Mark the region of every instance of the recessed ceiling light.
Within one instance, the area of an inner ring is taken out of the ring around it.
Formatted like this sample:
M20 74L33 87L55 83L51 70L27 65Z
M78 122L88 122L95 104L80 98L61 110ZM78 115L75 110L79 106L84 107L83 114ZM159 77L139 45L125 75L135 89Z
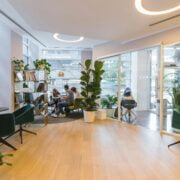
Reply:
M67 40L60 38L58 33L56 33L52 36L57 40L62 42L71 43L76 43L84 40L84 37L80 37L79 39L73 40Z
M177 5L176 7L161 11L150 11L144 8L142 4L142 0L135 0L135 6L138 11L143 14L150 15L161 15L170 13L175 11L180 10L180 5Z

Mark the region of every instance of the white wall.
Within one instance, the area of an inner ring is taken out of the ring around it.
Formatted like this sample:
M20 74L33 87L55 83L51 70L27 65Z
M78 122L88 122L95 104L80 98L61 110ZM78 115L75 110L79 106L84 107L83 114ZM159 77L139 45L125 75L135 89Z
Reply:
M11 80L12 82L11 75L11 30L6 26L0 22L0 106L4 106L9 108L11 112L12 108L12 91Z
M23 47L22 43L23 41L22 36L21 36L15 32L11 31L11 60L15 58L16 59L23 59ZM12 87L12 103L11 101L12 107L13 112L14 110L14 90L15 92L14 87L15 87L14 84L14 76L13 71L11 71L12 83L11 81Z
M22 40L23 42L22 36L21 36L18 34L12 31L11 32L11 56L12 58L23 59L23 51Z
M13 57L17 58L22 59L22 37L18 34L12 31L11 30L9 27L4 24L0 22L0 106L4 106L9 108L9 112L13 111L14 93L13 77L12 72L11 65L11 61Z

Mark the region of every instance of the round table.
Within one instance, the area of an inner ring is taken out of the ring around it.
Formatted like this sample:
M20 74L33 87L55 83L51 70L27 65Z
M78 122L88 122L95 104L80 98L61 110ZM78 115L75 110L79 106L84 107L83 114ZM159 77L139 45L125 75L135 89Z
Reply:
M10 109L6 107L0 107L0 112L6 111Z

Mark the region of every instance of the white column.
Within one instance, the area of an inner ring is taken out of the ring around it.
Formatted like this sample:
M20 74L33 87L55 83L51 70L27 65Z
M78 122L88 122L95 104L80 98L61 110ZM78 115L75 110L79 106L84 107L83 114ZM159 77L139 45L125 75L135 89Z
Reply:
M12 111L12 87L11 66L11 30L6 26L4 24L0 22L0 60L0 106L7 107Z
M132 56L132 66L131 81L132 93L134 98L137 102L138 103L137 110L142 111L149 110L150 106L150 66L151 66L150 55L147 49L144 50L138 51L137 52L133 52L131 58Z

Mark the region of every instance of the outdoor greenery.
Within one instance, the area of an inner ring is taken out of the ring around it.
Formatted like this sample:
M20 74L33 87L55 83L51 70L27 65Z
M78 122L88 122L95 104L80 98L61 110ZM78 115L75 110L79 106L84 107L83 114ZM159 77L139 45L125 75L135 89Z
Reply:
M173 94L172 99L173 97L173 108L175 109L179 109L180 111L180 87L176 88L173 88Z
M111 109L112 109L113 105L116 105L118 100L118 98L117 97L112 95L113 96L107 95L106 97L101 99L101 102L102 108Z
M104 72L103 67L103 62L101 61L95 61L94 66L94 68L92 68L92 61L91 59L87 59L85 62L85 67L81 64L84 70L82 71L81 72L81 90L82 88L81 94L83 98L82 105L83 103L83 109L85 109L87 111L95 111L98 105L96 102L96 100L100 99L101 89L101 84L102 76Z
M172 97L173 108L177 108L180 109L180 76L179 72L175 72L177 73L168 73L164 78L164 84L168 86L166 86L164 87L165 91Z
M3 155L0 151L0 166L5 164L11 166L12 164L4 161L4 159L3 161L4 157L8 157L6 156L12 157L14 155L12 154L7 154Z
M46 59L37 59L33 62L35 67L37 70L44 70L49 74L51 70L50 67L51 67L51 63L50 65Z

